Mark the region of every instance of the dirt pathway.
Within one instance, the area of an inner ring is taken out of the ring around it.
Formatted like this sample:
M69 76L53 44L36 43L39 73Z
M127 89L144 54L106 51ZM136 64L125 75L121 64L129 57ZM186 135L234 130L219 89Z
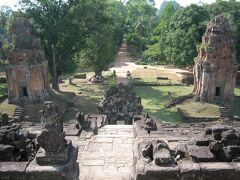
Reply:
M174 67L168 66L163 66L157 65L159 66L143 65L138 65L131 61L131 60L128 56L127 49L127 45L125 44L123 44L118 53L110 69L112 71L116 70L116 75L120 78L126 78L127 71L131 72L138 69L151 69L163 71L167 71L170 74L183 73L189 71L182 70Z

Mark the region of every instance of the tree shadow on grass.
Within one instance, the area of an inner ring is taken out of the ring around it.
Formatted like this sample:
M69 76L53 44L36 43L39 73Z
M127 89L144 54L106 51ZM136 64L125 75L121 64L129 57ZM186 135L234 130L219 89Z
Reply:
M136 93L142 98L142 103L144 107L144 112L148 112L153 115L157 117L163 122L180 123L181 119L179 114L176 109L176 107L168 108L166 108L163 106L169 102L168 91L175 92L176 92L176 95L182 95L187 94L192 91L191 87L168 86L161 86L157 87L147 86L143 86L141 87L135 87L133 88Z

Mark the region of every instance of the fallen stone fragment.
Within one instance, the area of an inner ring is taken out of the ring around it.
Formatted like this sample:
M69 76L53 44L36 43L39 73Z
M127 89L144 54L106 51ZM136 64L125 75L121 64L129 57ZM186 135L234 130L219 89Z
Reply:
M234 132L236 131L232 129L232 130L225 131L221 133L221 137L225 139L238 139L238 134Z
M212 125L211 129L213 133L223 133L221 132L226 131L230 129L231 128L223 125L220 125L218 124L213 126Z
M172 164L172 157L170 152L169 149L164 148L162 149L157 152L153 154L153 157L155 161L155 164L159 166L167 166Z
M238 139L223 139L220 141L223 146L227 146L232 145L240 146L240 140Z
M231 162L232 160L232 156L230 151L225 147L223 147L223 148L219 150L216 154L216 158L218 161L225 162Z
M213 133L212 135L214 139L215 140L220 141L222 138L221 133L215 133L217 132Z
M186 153L187 153L187 150L186 145L182 144L179 144L177 147L177 149L175 153L175 156L180 155L180 158L184 158Z
M209 146L210 151L214 153L218 152L222 147L220 143L218 142L211 142Z
M215 160L215 158L213 154L209 149L209 148L205 146L201 146L189 145L191 146L187 146L188 153L189 155L193 160L193 161L198 162L211 162Z
M198 138L196 141L196 145L199 146L208 146L210 144L210 140L206 138Z
M153 159L153 147L152 143L148 142L147 146L146 144L143 150L142 149L142 153L143 157Z

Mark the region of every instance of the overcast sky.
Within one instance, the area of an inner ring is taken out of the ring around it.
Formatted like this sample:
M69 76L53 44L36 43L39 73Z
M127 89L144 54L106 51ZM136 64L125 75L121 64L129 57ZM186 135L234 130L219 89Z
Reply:
M212 3L216 1L214 0L176 0L180 5L185 6L186 6L192 3L200 3L198 2L207 3ZM16 5L18 1L19 0L0 0L0 6L3 5L7 5L13 8L14 9L15 9L17 8L13 6ZM163 1L164 0L162 0L155 0L156 4L156 6L158 9Z

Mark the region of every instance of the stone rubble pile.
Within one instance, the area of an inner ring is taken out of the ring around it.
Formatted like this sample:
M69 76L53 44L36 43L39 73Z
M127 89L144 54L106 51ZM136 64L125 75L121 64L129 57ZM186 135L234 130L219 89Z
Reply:
M2 114L0 129L0 162L3 161L28 161L34 158L36 151L34 140L29 137L27 133L26 135L22 130L20 124L10 121L10 120L7 113Z
M130 88L121 84L117 85L110 88L109 88L105 95L104 96L103 100L99 103L98 107L98 111L102 114L107 115L109 125L110 124L117 124L117 121L124 121L126 125L127 124L132 124L132 122L134 115L138 115L142 113L143 107L141 104L141 99L140 97L135 94L137 93L132 92Z
M215 125L213 126L205 129L205 132L195 140L191 141L186 144L179 144L177 149L175 155L178 159L191 159L196 162L240 162L240 128L236 127L234 128L229 126L223 125Z
M170 166L172 165L174 161L171 154L170 150L168 146L164 141L160 140L154 140L150 141L143 141L141 145L139 146L144 146L142 149L142 155L143 161L145 161L147 163L154 163L159 166Z

